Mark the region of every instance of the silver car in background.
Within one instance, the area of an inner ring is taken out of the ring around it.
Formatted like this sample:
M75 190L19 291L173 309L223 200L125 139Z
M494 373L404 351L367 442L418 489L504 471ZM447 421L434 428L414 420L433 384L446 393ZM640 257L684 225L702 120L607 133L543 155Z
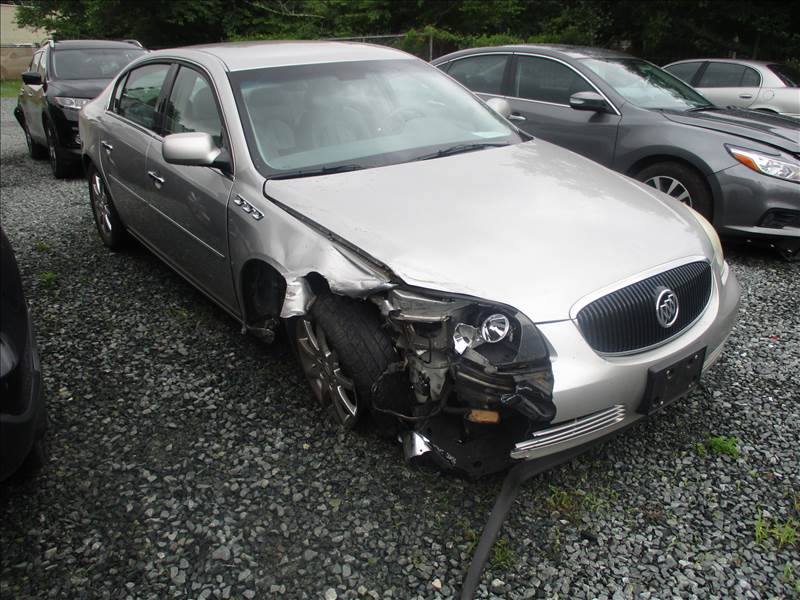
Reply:
M102 242L117 251L130 233L232 315L248 331L270 342L285 325L316 400L346 429L369 417L381 435L402 439L407 458L429 457L435 464L473 477L505 469L516 462L561 456L614 433L684 396L719 356L736 317L740 289L710 224L682 203L564 149L525 135L441 71L405 53L383 47L329 42L278 42L213 45L155 52L133 63L81 114L80 129L92 207Z
M731 59L693 59L670 63L663 68L692 86L717 105L723 107L730 106L774 113L800 120L800 71L792 66L773 62Z

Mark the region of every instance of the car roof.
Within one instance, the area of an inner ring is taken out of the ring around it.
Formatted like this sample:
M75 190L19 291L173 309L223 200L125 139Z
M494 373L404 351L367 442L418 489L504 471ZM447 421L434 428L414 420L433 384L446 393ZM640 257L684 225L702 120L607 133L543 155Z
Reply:
M696 58L694 59L686 59L670 63L666 66L669 66L683 63L696 62L703 62L707 61L731 63L744 65L765 67L771 64L775 64L779 61L761 61L745 59L714 58Z
M449 54L433 61L435 64L444 60L451 60L463 56L467 56L471 54L490 51L495 52L499 51L512 52L534 52L555 57L576 59L589 58L633 58L632 56L623 52L595 47L554 44L517 44L510 45L474 48Z
M113 40L60 40L53 43L53 49L81 49L104 48L117 48L138 49L142 50L144 49L132 42L119 41Z
M253 41L243 42L199 45L172 49L164 52L174 56L184 52L188 55L197 52L214 56L223 62L229 71L238 71L258 68L310 64L368 60L395 60L400 59L419 60L402 51L387 47L360 43L327 41Z

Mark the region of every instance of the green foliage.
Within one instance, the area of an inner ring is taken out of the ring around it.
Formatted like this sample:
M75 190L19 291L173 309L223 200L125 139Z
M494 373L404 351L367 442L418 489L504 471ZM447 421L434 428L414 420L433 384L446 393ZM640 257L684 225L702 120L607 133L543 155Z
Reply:
M17 97L20 91L21 85L21 80L3 80L0 84L0 97Z
M519 42L584 44L623 49L658 62L706 55L766 58L773 60L798 60L800 56L800 4L776 0L753 3L748 0L649 0L470 0L153 0L145 6L125 0L30 0L18 9L18 23L52 30L58 38L92 37L113 38L135 38L151 48L228 40L259 39L307 39L409 33L399 46L427 57L431 36L436 56L459 48L490 44Z
M735 458L739 457L738 440L736 437L717 436L710 436L703 442L696 442L693 447L699 456L704 457L709 454L722 455L726 455Z
M490 559L490 564L493 569L508 571L514 567L517 561L517 558L507 537L496 539Z
M771 540L775 542L779 549L796 546L800 540L800 523L795 518L791 517L784 521L773 520L769 517L764 515L763 511L759 511L754 522L754 539L757 544L764 546Z
M56 273L50 271L46 271L38 274L38 278L40 283L43 287L50 287L54 286L57 281L58 277Z

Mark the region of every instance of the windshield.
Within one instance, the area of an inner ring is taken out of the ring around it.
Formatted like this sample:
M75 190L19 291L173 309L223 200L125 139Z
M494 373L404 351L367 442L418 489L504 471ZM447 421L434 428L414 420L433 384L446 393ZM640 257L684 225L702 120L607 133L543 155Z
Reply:
M98 48L94 49L80 49L68 50L58 49L53 52L53 77L57 79L75 80L86 79L111 79L133 60L145 54L145 50L134 48Z
M683 110L714 106L709 101L693 89L674 76L650 63L639 59L602 59L588 58L581 61L629 102L641 108Z
M785 86L790 87L800 87L800 69L795 68L788 65L780 64L768 64L768 68L779 77Z
M338 164L354 169L435 157L432 152L454 153L454 146L463 146L462 151L476 150L485 146L520 142L521 138L502 118L434 67L412 60L402 59L318 64L260 69L232 73L230 77L253 161L266 177Z

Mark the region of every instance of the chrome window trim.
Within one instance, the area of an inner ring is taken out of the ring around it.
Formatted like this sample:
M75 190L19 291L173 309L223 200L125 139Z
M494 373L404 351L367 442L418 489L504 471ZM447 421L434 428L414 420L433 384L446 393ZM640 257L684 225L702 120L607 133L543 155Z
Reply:
M453 79L463 87L474 94L484 94L493 97L503 98L503 95L473 90L456 79L449 73L451 66L445 71L440 68L443 66L452 64L462 60L487 56L499 56L497 55L507 56L509 59L513 57L514 53L510 51L494 51L492 52L485 52L471 54L464 56L455 58L437 65L435 67ZM508 64L505 64L504 71L500 86L502 89L505 78L505 73L508 68Z
M559 63L569 68L590 85L596 92L600 94L613 110L617 116L621 116L621 113L614 103L591 81L587 77L566 61L555 57L533 53L525 52L515 52L514 54L518 56L526 56L551 60ZM571 108L569 104L562 104L511 96L513 98L526 101L556 106Z

